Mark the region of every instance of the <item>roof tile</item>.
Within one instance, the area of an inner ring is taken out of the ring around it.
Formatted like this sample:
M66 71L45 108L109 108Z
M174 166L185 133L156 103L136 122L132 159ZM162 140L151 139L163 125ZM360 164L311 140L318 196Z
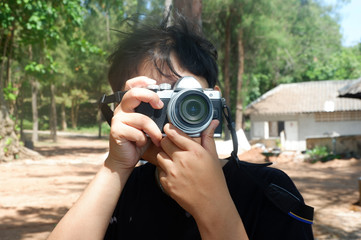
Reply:
M288 114L333 111L361 111L361 99L345 98L338 97L339 93L338 90L349 84L351 84L359 80L327 80L325 81L316 81L285 84L281 84L275 88L267 92L246 107L246 114Z

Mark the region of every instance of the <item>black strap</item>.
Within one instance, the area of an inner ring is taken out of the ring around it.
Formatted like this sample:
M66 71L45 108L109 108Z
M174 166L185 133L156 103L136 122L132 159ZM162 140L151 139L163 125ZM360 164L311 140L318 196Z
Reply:
M113 94L108 96L105 95L105 94L100 98L99 103L99 108L100 108L104 118L108 123L110 127L111 125L111 120L113 116L113 112L109 106L107 105L110 103L120 103L125 93L126 92L120 91L118 91Z
M305 223L312 224L313 222L314 208L309 206L305 204L298 198L294 195L285 189L271 182L264 190L265 194L272 203L277 206L280 210L294 218Z
M271 182L267 182L263 179L257 178L250 173L247 168L247 164L244 162L239 162L238 166L243 172L245 174L257 185L271 202L279 209L284 213L302 222L309 224L313 224L314 208L307 205L297 197L293 194L285 189ZM267 166L273 163L266 163L259 166Z
M222 109L223 111L223 115L224 115L227 122L227 128L230 130L233 144L233 150L231 154L232 158L236 163L237 167L239 167L238 148L238 140L235 128L235 124L232 120L231 113L229 108L226 103L226 100L223 98L221 98L223 107Z

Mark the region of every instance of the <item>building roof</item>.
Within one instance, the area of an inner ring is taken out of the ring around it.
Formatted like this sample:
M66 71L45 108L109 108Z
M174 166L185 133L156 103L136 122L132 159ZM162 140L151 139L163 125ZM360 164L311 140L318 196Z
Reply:
M339 94L340 97L357 98L361 99L361 78L359 78L359 79L348 84L343 87L342 88L338 90Z
M322 112L345 111L361 111L361 100L352 98L340 98L338 90L349 84L352 84L359 80L329 80L325 81L316 81L285 84L281 84L275 88L267 92L247 106L246 113L247 115L252 114L286 114L307 113Z

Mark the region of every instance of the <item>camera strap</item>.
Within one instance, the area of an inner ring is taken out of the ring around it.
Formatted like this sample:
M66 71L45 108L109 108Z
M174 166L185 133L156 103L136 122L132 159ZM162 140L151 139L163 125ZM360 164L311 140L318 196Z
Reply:
M223 98L221 98L222 103L223 107L222 105L223 114L227 122L227 127L229 130L230 131L233 144L233 150L231 153L232 159L237 162L236 163L237 167L239 167L238 150L238 140L235 128L235 124L231 117L231 112L229 108L226 103L226 100Z
M126 92L120 91L118 91L113 94L108 96L107 97L105 93L100 99L99 102L99 107L103 115L104 119L108 122L109 126L111 126L111 121L114 113L113 112L109 106L108 104L113 103L120 103L123 97Z

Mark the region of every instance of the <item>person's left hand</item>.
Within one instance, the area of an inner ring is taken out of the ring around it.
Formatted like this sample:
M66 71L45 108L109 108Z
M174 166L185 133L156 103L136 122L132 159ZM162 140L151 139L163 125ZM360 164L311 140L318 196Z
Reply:
M220 122L214 120L206 130L202 133L201 138L196 140L191 138L177 128L170 124L165 125L164 130L166 137L161 140L161 146L163 151L158 154L157 158L159 166L159 176L160 182L167 193L183 207L188 212L195 217L195 218L209 209L215 207L221 203L219 197L225 196L229 196L229 194L222 169L216 150L215 143L213 137L214 131Z

